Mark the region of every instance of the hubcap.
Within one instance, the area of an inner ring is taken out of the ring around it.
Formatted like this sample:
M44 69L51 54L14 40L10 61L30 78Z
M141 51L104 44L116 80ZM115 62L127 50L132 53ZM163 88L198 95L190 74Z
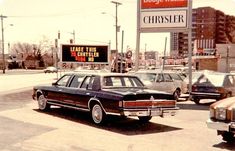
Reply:
M39 96L38 100L39 108L39 109L43 109L41 110L45 109L46 104L46 100L44 96L43 95Z
M94 122L98 124L99 123L102 121L102 117L103 115L102 110L100 106L96 104L93 108L92 113L92 117Z

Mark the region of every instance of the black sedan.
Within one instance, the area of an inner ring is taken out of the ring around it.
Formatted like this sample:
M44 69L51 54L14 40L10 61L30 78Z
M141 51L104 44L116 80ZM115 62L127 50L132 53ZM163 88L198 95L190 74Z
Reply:
M200 100L203 99L209 99L220 100L224 98L230 97L235 95L235 75L233 75L229 73L211 72L207 71L207 72L202 73L198 78L193 84L192 87L191 98L196 104L200 104Z
M125 116L137 116L141 121L146 122L150 120L154 116L162 116L169 115L174 116L179 108L176 106L176 102L171 94L163 92L146 89L143 84L138 77L129 75L122 74L104 73L89 73L91 74L83 73L70 73L63 76L56 82L55 82L50 86L35 86L33 89L33 99L37 100L38 102L39 109L43 111L50 109L51 105L66 107L79 110L86 111L90 112L92 119L96 124L102 124L105 120L105 116L110 114L114 115Z

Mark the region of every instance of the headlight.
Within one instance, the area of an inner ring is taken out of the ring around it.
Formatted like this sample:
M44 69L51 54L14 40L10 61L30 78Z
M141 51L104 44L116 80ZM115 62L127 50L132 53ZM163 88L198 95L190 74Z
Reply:
M226 120L226 109L224 108L216 108L216 119L221 120Z

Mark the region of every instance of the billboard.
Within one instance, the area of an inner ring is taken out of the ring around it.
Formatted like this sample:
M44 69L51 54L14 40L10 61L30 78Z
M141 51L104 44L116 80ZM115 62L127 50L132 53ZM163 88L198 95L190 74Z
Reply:
M76 63L93 63L104 64L108 64L108 46L106 45L78 45L66 44L62 44L61 47L61 58L62 62L67 63L65 62Z

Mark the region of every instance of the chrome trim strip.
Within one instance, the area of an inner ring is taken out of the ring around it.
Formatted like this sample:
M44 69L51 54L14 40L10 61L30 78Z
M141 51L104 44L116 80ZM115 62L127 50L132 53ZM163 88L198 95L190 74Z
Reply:
M207 95L216 96L220 96L220 94L218 93L210 93L196 92L192 92L189 94L194 95Z
M49 104L63 107L74 109L82 111L89 111L89 109L83 109L81 108L68 105L64 105L59 103L47 102Z

